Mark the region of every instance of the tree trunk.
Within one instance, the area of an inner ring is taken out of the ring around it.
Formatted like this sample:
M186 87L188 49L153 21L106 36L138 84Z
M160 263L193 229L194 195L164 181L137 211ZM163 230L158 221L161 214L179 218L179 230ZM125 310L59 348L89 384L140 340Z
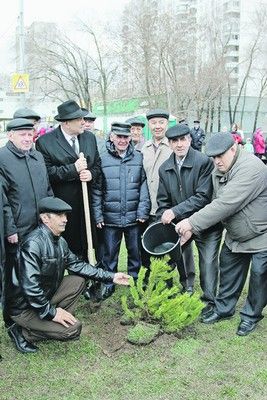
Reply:
M222 98L222 94L221 91L219 95L218 106L218 132L222 131L221 130L221 114Z
M205 132L209 131L208 130L209 117L210 113L210 104L208 101L207 108L206 116L205 127Z

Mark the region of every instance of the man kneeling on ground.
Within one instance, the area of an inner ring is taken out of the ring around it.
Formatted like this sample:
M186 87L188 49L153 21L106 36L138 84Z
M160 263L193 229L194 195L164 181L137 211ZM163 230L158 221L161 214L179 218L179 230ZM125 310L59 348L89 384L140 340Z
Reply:
M113 282L117 284L128 285L129 275L122 273L111 273L82 261L70 251L66 241L61 235L67 223L67 213L71 211L71 207L65 202L59 198L47 197L39 201L39 211L41 222L40 226L30 233L22 245L20 261L15 272L17 282L14 287L11 304L11 317L14 323L8 330L8 334L14 342L17 350L26 353L36 352L38 348L31 342L50 339L65 340L78 339L81 332L82 324L72 315L80 295L84 290L88 278L105 282ZM71 274L63 276L66 268Z

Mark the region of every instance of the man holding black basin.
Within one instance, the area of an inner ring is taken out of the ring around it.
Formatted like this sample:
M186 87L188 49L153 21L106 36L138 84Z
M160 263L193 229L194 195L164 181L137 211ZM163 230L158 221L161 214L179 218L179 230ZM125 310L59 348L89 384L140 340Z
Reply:
M168 129L166 133L172 153L168 159L163 163L159 169L159 186L157 196L158 207L157 214L163 224L176 223L181 220L188 217L202 208L211 201L212 193L212 182L211 173L213 169L213 164L212 159L191 147L191 141L190 130L188 126L184 124L178 124ZM207 304L202 313L204 313L211 309L217 291L218 275L218 254L221 240L222 226L218 224L201 234L194 237L194 241L197 247L199 256L200 284L203 293L202 298ZM183 252L183 265L178 268L181 282L187 291L193 291L194 273L190 267L192 256L191 248L185 248ZM182 282L186 276L186 282Z

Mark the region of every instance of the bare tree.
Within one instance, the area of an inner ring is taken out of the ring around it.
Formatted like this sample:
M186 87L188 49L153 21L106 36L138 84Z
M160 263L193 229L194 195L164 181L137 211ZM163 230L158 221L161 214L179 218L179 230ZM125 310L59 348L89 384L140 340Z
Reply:
M158 9L158 2L151 0L132 0L125 8L122 20L122 40L123 44L122 51L122 58L124 66L124 70L128 79L128 90L132 93L146 95L151 106L153 102L153 96L161 92L162 87L159 81L159 59L157 53L157 41L159 32Z
M65 35L58 31L56 35L44 41L41 36L35 37L33 52L39 56L30 65L30 72L33 80L44 97L49 97L61 101L72 98L75 98L81 105L86 107L91 110L93 105L92 94L94 92L94 100L100 99L104 107L104 130L106 130L107 100L109 86L116 72L117 66L115 60L111 60L110 52L106 49L102 50L101 45L97 35L89 25L84 22L80 21L79 28L87 38L87 49L83 47L79 46Z
M101 42L98 38L96 34L89 24L81 21L81 30L89 35L93 40L96 52L96 56L90 56L90 60L97 74L96 78L92 78L90 79L99 86L103 103L104 129L105 133L107 130L107 111L108 91L109 87L113 80L116 74L118 66L117 60L114 60L114 58L108 49L105 50L101 48Z
M253 127L253 133L256 129L257 125L258 116L260 109L260 105L261 107L262 100L267 94L267 70L265 70L262 74L261 80L260 83L260 89L258 97L257 105L256 106L254 122Z

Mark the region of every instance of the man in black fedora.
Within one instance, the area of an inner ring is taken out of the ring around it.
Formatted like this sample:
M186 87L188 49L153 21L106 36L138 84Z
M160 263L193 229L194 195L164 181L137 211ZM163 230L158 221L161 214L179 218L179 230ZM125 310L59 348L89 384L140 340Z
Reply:
M59 126L49 133L49 135L44 135L37 140L35 148L43 154L47 168L50 181L55 195L69 204L72 208L72 212L69 218L68 224L63 235L67 242L72 252L82 259L87 261L87 240L83 202L82 189L82 182L87 182L89 200L90 198L92 185L99 180L100 172L100 159L95 136L92 132L84 130L84 118L88 112L83 110L74 100L68 100L58 106L58 114L54 118L59 122ZM84 154L84 158L79 157L80 152ZM93 242L95 239L95 235L93 235Z

